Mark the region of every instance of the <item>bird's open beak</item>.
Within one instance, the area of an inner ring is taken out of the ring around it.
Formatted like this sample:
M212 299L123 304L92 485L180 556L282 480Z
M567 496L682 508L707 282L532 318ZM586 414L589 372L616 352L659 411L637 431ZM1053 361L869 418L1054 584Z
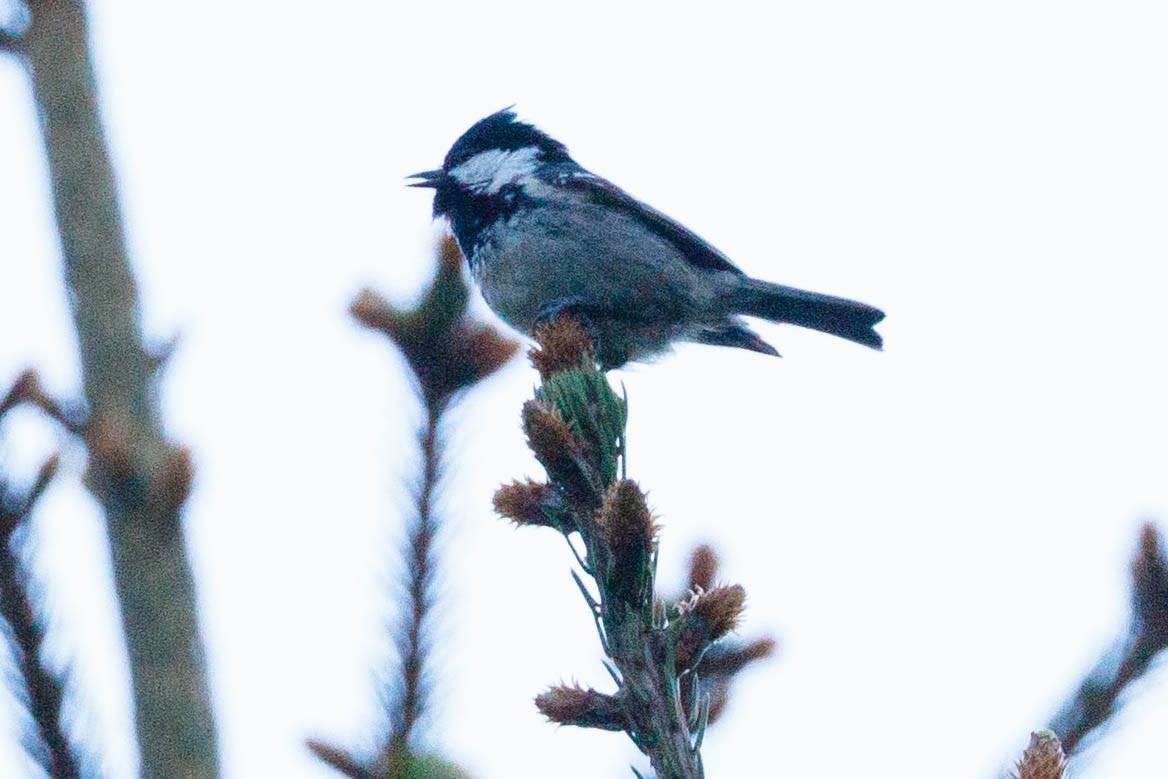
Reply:
M412 187L433 188L437 188L446 177L446 173L440 169L411 174L407 179L420 179L406 185Z

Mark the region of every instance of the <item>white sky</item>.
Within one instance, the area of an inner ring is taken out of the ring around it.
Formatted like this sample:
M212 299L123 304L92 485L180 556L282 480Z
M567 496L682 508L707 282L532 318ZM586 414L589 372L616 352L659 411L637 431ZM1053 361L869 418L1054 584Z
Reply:
M1168 249L1168 11L1157 2L842 2L688 5L329 2L156 3L110 0L90 4L103 103L151 338L183 337L163 387L168 429L195 452L199 478L188 511L227 777L330 777L301 747L309 735L357 745L370 722L397 539L416 462L409 443L418 415L390 349L349 322L345 306L366 283L406 303L431 273L430 195L402 187L403 175L437 166L450 143L476 119L509 103L569 145L577 160L699 231L753 275L872 302L888 311L883 355L797 329L760 325L786 359L695 346L617 376L631 397L631 468L664 520L663 582L672 588L694 543L710 539L751 598L742 636L776 632L781 654L741 679L727 717L706 738L707 775L987 777L1016 754L1124 624L1128 568L1139 520L1168 517L1168 383L1163 271ZM468 398L452 417L441 630L436 743L479 778L620 775L633 753L624 737L546 726L529 701L548 684L571 678L606 685L591 623L568 575L568 552L552 533L516 532L490 514L489 497L497 483L540 471L523 447L516 416L535 379L519 362ZM98 515L76 484L83 454L29 413L6 423L0 465L29 476L43 454L66 445L68 469L38 515L40 558L61 623L51 649L89 692L79 726L103 751L109 777L133 776L125 725L128 704ZM63 396L77 391L77 375L34 113L23 71L0 60L0 383L31 363ZM1135 691L1114 732L1077 771L1081 779L1162 773L1168 679L1162 670Z

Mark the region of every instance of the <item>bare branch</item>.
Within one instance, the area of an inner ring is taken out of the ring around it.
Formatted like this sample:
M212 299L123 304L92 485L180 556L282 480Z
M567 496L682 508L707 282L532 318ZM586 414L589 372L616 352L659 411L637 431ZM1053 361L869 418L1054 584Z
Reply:
M0 28L0 52L18 54L22 53L23 43L22 37L10 31Z
M401 779L416 768L417 761L436 759L411 753L410 743L427 703L428 624L433 606L432 582L439 561L433 545L441 526L441 516L435 509L435 498L442 473L442 440L439 432L444 414L455 397L499 370L518 351L518 344L489 326L473 322L467 315L469 291L461 270L462 258L454 241L448 238L438 246L438 273L417 307L411 310L396 309L374 291L364 290L349 308L357 322L388 337L401 352L414 375L418 393L426 408L426 422L418 440L422 461L414 519L407 531L405 591L402 606L403 617L393 630L400 663L384 692L388 728L375 762L366 767L341 750L322 751L320 743L309 744L319 757L348 776L366 775L380 779Z
M27 400L28 393L30 384L36 382L36 373L31 370L26 370L20 374L16 380L0 400L0 417L2 417L12 409Z
M432 603L431 584L436 563L433 557L433 546L439 523L433 506L440 470L440 456L438 430L440 416L431 412L420 441L423 460L423 471L415 521L408 533L407 564L407 617L400 626L397 641L401 659L397 687L391 694L392 708L389 718L392 730L378 759L376 773L381 776L397 779L408 762L410 741L415 725L424 711L427 701L424 671L430 655L424 633Z
M23 684L29 717L35 725L37 738L44 745L42 766L49 776L70 779L81 775L73 749L62 724L62 704L64 697L64 680L42 664L41 650L45 636L42 606L33 599L38 589L22 562L17 536L21 530L27 530L27 521L35 505L53 478L58 468L58 458L53 457L43 465L33 485L22 495L17 496L0 480L0 615L8 625L14 647L14 655Z
M84 435L86 412L76 404L67 404L51 396L42 386L38 374L30 369L23 372L5 395L0 401L0 417L19 404L29 404L36 407L67 430L77 435Z
M125 243L113 173L98 114L96 85L89 53L86 21L80 0L30 0L30 23L23 41L40 115L73 318L80 348L84 389L90 416L85 435L91 453L87 484L103 507L109 532L116 585L131 664L137 731L142 754L142 774L147 777L212 777L218 774L216 740L196 618L194 589L184 547L180 510L190 483L190 455L172 446L163 435L157 406L153 359L143 344L137 293Z
M350 779L375 779L375 775L356 758L344 750L329 744L311 739L307 743L308 748L323 762Z
M1147 671L1158 654L1168 647L1168 562L1163 539L1154 526L1147 524L1141 531L1137 552L1132 564L1132 617L1128 635L1119 641L1097 664L1051 722L1051 729L1061 740L1062 747L1069 755L1077 752L1089 736L1105 727L1116 711L1123 692Z

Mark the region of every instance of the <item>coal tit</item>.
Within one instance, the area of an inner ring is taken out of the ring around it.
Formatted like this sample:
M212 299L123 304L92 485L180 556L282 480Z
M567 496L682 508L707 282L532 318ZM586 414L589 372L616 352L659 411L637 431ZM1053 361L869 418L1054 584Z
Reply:
M489 307L511 326L530 335L541 322L567 312L583 321L594 337L598 361L606 369L659 354L677 340L734 347L777 356L778 352L750 329L742 315L806 327L880 350L883 339L873 328L885 314L870 305L750 278L721 253L691 231L574 162L564 145L505 109L478 121L453 144L440 169L414 174L411 186L434 188L433 215L446 218Z

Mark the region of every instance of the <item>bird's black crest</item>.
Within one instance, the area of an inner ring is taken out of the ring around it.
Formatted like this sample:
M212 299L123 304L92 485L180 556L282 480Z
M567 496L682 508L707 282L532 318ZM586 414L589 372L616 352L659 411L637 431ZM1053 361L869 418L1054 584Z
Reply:
M562 162L570 160L566 146L547 135L532 125L518 121L516 113L510 108L506 108L480 120L464 133L454 144L446 156L443 168L448 171L481 152L493 149L512 151L533 146L540 148L542 160L546 162Z

